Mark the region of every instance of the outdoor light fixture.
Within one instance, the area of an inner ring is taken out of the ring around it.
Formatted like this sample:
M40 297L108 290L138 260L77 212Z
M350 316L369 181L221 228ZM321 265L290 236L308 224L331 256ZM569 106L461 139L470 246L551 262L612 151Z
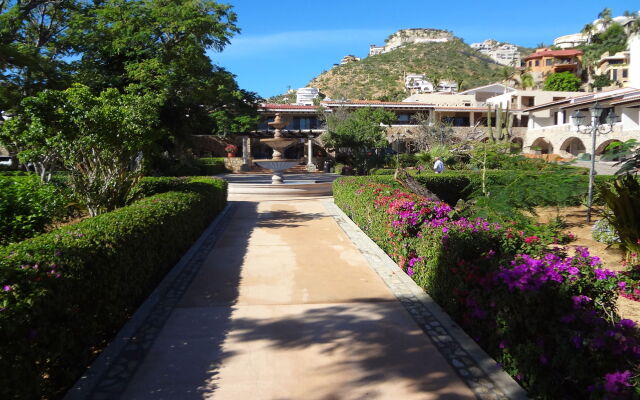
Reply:
M578 109L573 115L573 122L578 132L591 135L592 142L591 151L591 163L590 167L588 191L587 215L586 219L587 223L591 223L591 218L593 194L593 187L595 171L596 136L599 134L607 134L613 131L614 125L619 119L612 108L606 118L606 124L601 124L600 119L604 109L597 101L589 110L591 115L591 123L589 123L586 116Z

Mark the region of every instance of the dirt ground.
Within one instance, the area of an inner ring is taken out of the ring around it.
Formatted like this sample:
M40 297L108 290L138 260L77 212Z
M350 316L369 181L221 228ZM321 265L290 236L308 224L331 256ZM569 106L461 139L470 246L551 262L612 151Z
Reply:
M558 209L554 208L542 208L537 210L539 222L545 222L559 216L567 223L566 233L573 233L577 238L567 246L570 247L587 247L592 255L600 257L606 268L616 271L620 271L624 269L622 262L624 257L623 251L618 248L608 246L592 239L592 225L602 217L596 208L592 217L592 223L586 224L586 207L569 207ZM640 302L636 302L619 296L618 303L618 312L622 318L628 318L640 323ZM570 249L569 254L573 253Z

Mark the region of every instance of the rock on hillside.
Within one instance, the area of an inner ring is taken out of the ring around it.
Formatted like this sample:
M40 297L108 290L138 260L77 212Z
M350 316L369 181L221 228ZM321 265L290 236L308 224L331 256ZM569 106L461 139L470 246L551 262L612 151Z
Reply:
M463 89L487 84L500 80L499 72L502 67L470 47L457 38L447 42L437 43L416 43L403 46L382 54L367 57L359 61L337 66L313 79L307 86L319 88L322 93L331 98L398 100L409 96L404 86L404 74L425 74L429 78L435 75L442 79L462 80Z

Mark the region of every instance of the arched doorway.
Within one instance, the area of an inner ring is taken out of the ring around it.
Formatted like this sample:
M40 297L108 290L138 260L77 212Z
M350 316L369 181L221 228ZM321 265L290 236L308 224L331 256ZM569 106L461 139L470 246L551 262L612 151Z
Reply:
M596 149L596 155L599 156L602 161L620 161L620 156L615 154L615 150L612 148L610 148L610 145L616 143L623 143L619 140L615 139L610 139L600 144Z
M523 139L521 138L516 137L511 140L510 151L511 154L518 154L522 152L523 148Z
M583 142L580 138L576 137L570 137L564 141L560 147L560 154L564 157L569 156L576 157L580 154L586 153L586 148Z
M540 137L535 140L530 147L532 153L535 154L549 154L553 153L553 147L549 141L542 137Z

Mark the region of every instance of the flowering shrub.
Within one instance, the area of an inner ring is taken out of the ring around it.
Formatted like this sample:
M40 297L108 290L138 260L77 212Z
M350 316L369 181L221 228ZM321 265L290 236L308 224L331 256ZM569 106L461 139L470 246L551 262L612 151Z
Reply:
M233 153L233 154L237 153L238 149L237 146L233 145L234 144L229 144L223 149L228 153Z
M200 178L189 183L180 181L182 191L172 191L145 198L130 205L0 249L0 372L0 398L7 399L59 398L61 392L73 382L95 355L95 350L104 345L155 287L164 274L175 264L207 225L226 203L226 183L220 179ZM163 191L160 185L144 189Z
M335 202L420 285L491 355L534 397L551 399L566 398L626 398L638 392L638 363L640 359L640 345L635 325L632 321L622 320L614 313L617 290L626 285L626 280L602 266L598 258L590 255L587 249L579 247L574 255L566 255L564 249L552 246L559 240L552 235L541 235L517 230L509 224L504 226L481 219L469 220L458 216L449 206L405 192L393 186L356 178L340 179L334 183Z

